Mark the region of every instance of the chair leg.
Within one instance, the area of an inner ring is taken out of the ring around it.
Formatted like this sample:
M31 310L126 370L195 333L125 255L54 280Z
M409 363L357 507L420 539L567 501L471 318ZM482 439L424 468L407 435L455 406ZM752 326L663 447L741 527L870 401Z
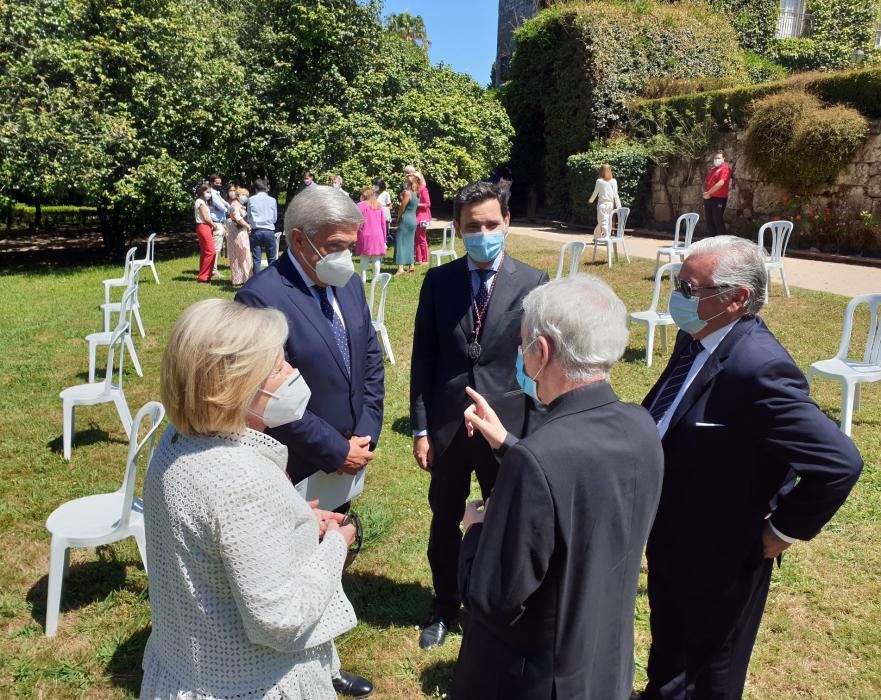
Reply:
M143 377L143 371L132 340L130 330L125 337L125 343L132 361L135 370L139 377ZM89 381L92 381L91 377Z
M133 314L135 318L141 337L145 337L145 332L140 313L139 312L139 305L135 305L133 308Z
M111 331L110 322L111 316L111 312L109 304L105 304L103 309L104 317L104 321L103 330L105 333Z
M143 527L134 528L133 533L136 541L140 556L146 573L148 573L147 554L145 534Z
M46 610L45 636L50 637L55 636L58 625L65 559L67 555L68 543L66 539L53 537L50 546L50 561Z
M594 239L593 246L593 253L592 262L596 262L597 247L597 243L596 239Z
M607 252L607 263L610 270L612 267L612 246L611 241L605 244Z
M394 365L395 363L394 355L392 349L389 336L387 329L383 326L381 330L381 336L384 348L389 359L390 364Z
M71 453L72 439L74 431L74 406L72 402L63 400L63 455L64 459L69 461L71 457Z
M852 422L854 399L854 386L845 380L842 380L842 387L841 410L841 431L850 437L852 429Z
M95 379L96 363L96 357L97 345L94 341L89 341L89 377L88 379L89 383L94 383Z
M622 237L621 243L625 256L626 261L628 264L631 262L629 256L628 249L627 251L626 243Z
M653 323L649 322L647 325L646 356L646 367L652 367L654 336L655 327Z
M156 269L155 264L152 260L149 264L150 267L155 280L158 286L160 283L160 279L159 281L158 273Z
M782 263L780 267L780 272L783 285L786 297L788 298L791 296L783 266L782 267Z
M115 392L114 399L113 399L123 426L126 436L130 433L132 425L132 417L126 400L122 391Z
M63 579L67 579L69 575L70 553L70 547L65 548L63 566Z
M861 407L861 383L855 383L854 388L854 392L853 411L859 411Z

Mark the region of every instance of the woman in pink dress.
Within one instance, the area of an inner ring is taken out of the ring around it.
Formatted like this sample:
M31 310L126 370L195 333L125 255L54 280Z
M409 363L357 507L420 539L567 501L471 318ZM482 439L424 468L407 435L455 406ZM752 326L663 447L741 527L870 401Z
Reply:
M230 206L226 223L227 231L227 248L233 286L241 286L251 276L253 265L249 239L251 227L246 218L246 206L248 199L249 192L246 188L230 189L228 194Z
M419 188L418 192L419 204L417 210L417 226L415 240L415 258L418 263L422 265L427 265L429 260L427 237L428 228L432 219L430 196L426 185L426 181L420 171L415 174L419 181Z
M360 256L360 266L362 281L366 287L367 281L367 270L370 265L373 269L372 277L375 278L380 273L380 263L386 252L386 223L384 211L372 186L362 189L361 200L357 205L364 218L364 222L358 230L356 248L356 255Z

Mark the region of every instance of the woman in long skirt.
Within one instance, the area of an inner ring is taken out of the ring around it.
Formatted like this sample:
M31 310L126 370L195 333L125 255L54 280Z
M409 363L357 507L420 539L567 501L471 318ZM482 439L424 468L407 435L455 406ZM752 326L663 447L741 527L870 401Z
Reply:
M395 261L399 267L394 276L399 276L405 274L405 266L409 266L406 271L410 272L414 270L414 242L417 224L416 215L419 202L418 190L419 182L415 175L409 175L406 180L406 186L401 195L398 216L398 229L396 237Z

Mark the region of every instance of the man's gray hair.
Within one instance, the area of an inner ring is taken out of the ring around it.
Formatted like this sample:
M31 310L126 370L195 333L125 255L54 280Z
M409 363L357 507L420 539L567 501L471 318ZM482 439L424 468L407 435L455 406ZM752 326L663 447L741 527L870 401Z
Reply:
M349 225L360 226L364 220L360 211L356 205L346 194L332 187L314 185L305 189L294 198L287 207L284 219L285 235L289 248L291 244L290 236L292 229L300 229L308 238L313 238L321 228L331 225Z
M535 289L524 298L522 323L527 343L542 335L548 340L552 348L553 358L560 366L569 380L579 382L606 376L613 365L622 357L628 341L627 314L624 304L604 281L590 274L578 274L573 276L553 281Z
M688 252L688 257L703 256L719 256L712 277L715 285L746 289L750 294L743 307L744 315L756 315L763 306L767 279L764 251L756 243L744 238L728 235L721 235L704 239L692 244Z

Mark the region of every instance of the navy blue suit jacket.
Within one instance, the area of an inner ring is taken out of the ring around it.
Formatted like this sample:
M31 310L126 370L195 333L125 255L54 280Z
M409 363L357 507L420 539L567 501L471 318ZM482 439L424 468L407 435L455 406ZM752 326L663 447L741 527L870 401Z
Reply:
M804 541L813 538L841 506L859 477L863 462L851 439L843 434L810 398L805 376L759 317L740 318L697 375L678 406L662 441L666 460L662 496L648 544L649 576L653 565L680 577L679 590L695 623L712 636L710 621L716 622L718 635L724 635L744 602L752 572L763 563L761 535L767 513L774 511L770 521L779 532ZM691 338L680 331L669 365L642 404L648 409Z
M384 389L384 366L382 352L376 338L360 277L354 274L344 287L335 287L334 292L348 332L351 363L351 376L346 371L343 359L334 339L331 328L316 299L286 253L264 271L250 279L235 296L236 301L252 307L270 307L280 310L287 318L290 333L285 345L285 358L301 372L312 392L306 413L300 421L268 430L269 434L288 447L288 472L294 484L319 470L331 473L341 467L348 454L350 436L370 436L374 448L382 428Z

